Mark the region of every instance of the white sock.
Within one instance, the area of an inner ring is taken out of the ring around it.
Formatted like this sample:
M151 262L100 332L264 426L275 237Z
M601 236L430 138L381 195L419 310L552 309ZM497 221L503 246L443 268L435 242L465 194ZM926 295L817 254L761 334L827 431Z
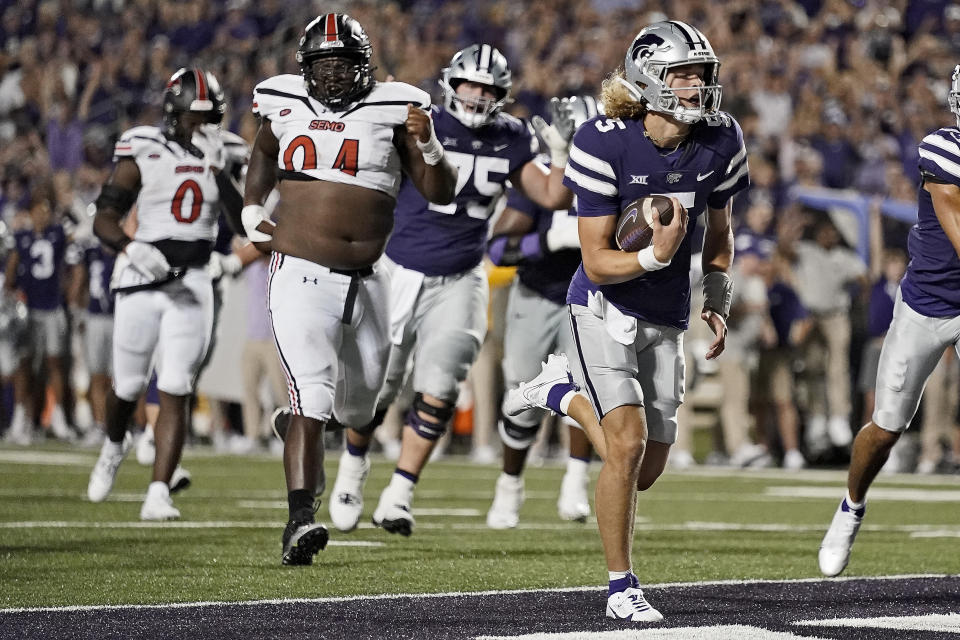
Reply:
M152 481L148 487L147 496L168 497L169 495L169 487L167 483L160 481Z
M570 390L560 399L559 407L564 414L568 414L569 405L574 397L578 392L574 390Z
M580 476L586 475L589 467L589 462L578 458L568 457L566 469L566 473L569 474Z
M625 571L608 571L609 579L612 583L612 581L625 578L632 573L632 568Z
M415 484L409 479L401 475L394 473L391 478L391 480L388 488L392 491L399 491L408 494L412 494Z
M851 509L858 510L863 508L865 504L865 500L862 502L856 502L850 497L849 490L846 496L846 500L847 504Z
M108 438L104 439L103 447L101 453L110 456L114 456L122 454L123 450L123 442L115 443Z

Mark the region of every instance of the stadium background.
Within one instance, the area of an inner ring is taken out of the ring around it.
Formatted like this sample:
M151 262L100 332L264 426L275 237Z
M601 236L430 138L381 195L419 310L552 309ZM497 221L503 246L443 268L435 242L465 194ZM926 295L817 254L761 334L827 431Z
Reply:
M178 67L195 63L214 70L230 102L224 126L250 140L256 127L249 110L253 85L265 76L297 71L292 55L303 26L319 13L343 9L361 21L373 41L378 79L390 75L441 96L435 80L454 51L479 40L499 46L513 66L515 115L545 114L545 102L553 95L596 94L601 80L621 62L626 45L641 26L662 18L685 20L705 31L722 61L723 108L735 115L743 127L754 184L734 205L738 223L752 202L771 203L779 220L820 210L836 221L849 245L868 258L865 239L869 202L882 199L884 245L905 248L907 224L915 211L917 144L927 132L954 122L945 105L951 71L960 60L960 5L934 0L863 0L630 2L622 0L357 2L162 0L2 0L0 9L0 218L17 229L36 190L52 187L58 214L83 219L110 169L113 140L127 127L158 122L162 85ZM426 478L419 508L464 509L465 524L417 515L426 526L411 541L399 542L364 528L351 540L371 547L331 547L318 563L324 573L292 577L275 566L282 497L281 467L275 459L211 458L206 451L187 450L187 461L208 486L182 499L197 527L134 528L130 522L146 472L130 464L121 471L117 499L94 511L80 499L94 455L58 444L41 444L30 450L0 449L0 553L4 608L462 591L597 585L601 557L594 525L558 524L550 502L560 476L558 468L531 469L532 506L522 514L530 529L483 539L482 517L496 473L491 465L470 475L457 462L438 465L434 479ZM809 472L787 484L782 477L705 472L665 477L663 493L643 514L656 538L645 550L644 582L815 577L814 551L843 482L840 472ZM876 501L873 537L862 537L850 574L960 573L957 558L956 476L927 479L897 477L878 484L889 492ZM233 365L213 363L207 388L235 394L237 386L221 373ZM851 370L855 372L865 321L855 307ZM6 628L24 638L42 628L29 621ZM876 595L868 585L845 596L866 604ZM223 330L243 334L228 310ZM893 601L867 609L889 613L898 610ZM909 594L934 591L932 577ZM1 611L0 622L22 622Z

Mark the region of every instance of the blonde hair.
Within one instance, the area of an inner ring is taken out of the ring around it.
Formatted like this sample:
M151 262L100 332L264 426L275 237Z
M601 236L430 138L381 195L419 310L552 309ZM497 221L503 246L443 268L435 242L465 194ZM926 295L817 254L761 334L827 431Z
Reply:
M605 116L609 118L632 119L641 119L647 112L646 105L635 100L627 89L619 80L625 79L625 73L622 66L603 80L601 87L601 99Z

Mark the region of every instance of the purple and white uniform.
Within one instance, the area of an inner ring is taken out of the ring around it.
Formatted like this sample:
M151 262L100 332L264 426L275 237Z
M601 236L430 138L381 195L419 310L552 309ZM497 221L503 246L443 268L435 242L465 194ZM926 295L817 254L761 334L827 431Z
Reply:
M465 126L445 109L435 106L431 110L436 135L443 145L446 160L458 170L455 200L447 206L427 202L406 177L400 188L395 217L395 227L385 252L392 272L391 297L391 337L393 344L386 383L380 397L379 408L387 408L401 388L410 356L414 356L413 387L416 392L432 395L452 405L485 336L487 324L488 283L481 263L488 233L488 221L502 196L508 176L534 158L532 135L521 120L502 113L489 125L474 129Z
M115 255L106 251L99 242L93 241L83 248L81 259L85 267L88 279L88 303L87 307L84 338L87 367L91 374L110 374L112 370L111 362L114 302L114 295L110 290L109 285L115 262Z
M36 359L45 356L58 357L64 354L66 347L65 339L67 326L66 316L63 306L63 277L68 244L64 229L60 224L49 224L40 234L31 229L15 232L15 249L18 255L18 265L16 275L16 285L24 294L29 312L30 349Z
M507 303L503 361L504 387L510 389L539 374L540 363L552 353L576 353L569 327L566 296L570 281L580 264L581 256L579 248L566 248L553 252L546 249L545 234L552 227L577 224L575 209L554 211L541 207L512 188L508 194L507 205L532 219L534 228L520 240L524 256L517 266L517 277L512 284ZM526 449L535 439L544 411L539 409L530 409L500 423L502 440L513 449ZM492 239L489 249L491 260L498 265L503 262L503 248L506 244L506 236Z
M645 135L643 122L600 116L586 122L575 135L563 182L576 193L579 217L618 216L628 203L640 197L657 194L676 197L689 213L688 231L669 266L616 285L598 285L589 280L581 265L572 280L566 301L570 304L571 324L579 357L570 358L572 372L600 418L613 409L628 404L645 406L650 439L672 445L676 436L676 411L683 398L684 376L682 333L688 326L690 311L690 266L692 243L700 218L707 208L724 209L731 197L750 183L742 132L737 122L725 113L712 124L704 121L694 125L687 140L671 153L657 148Z
M894 305L893 318L881 350L876 383L876 402L872 421L883 429L894 432L904 431L916 413L925 384L947 347L952 345L960 355L960 257L937 218L930 193L921 185L918 194L918 221L909 231L908 250L911 257ZM919 145L919 168L925 184L929 182L960 186L960 128L945 127L927 135Z

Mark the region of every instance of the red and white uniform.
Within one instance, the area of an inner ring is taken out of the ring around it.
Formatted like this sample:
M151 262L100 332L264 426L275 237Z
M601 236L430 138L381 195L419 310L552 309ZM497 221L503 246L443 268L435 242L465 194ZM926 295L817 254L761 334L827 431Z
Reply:
M134 401L146 386L155 352L159 390L175 395L186 395L193 390L196 374L209 345L213 323L213 296L210 278L201 264L188 266L182 276L159 286L131 292L117 292L113 349L114 385L118 398ZM157 127L136 127L125 132L115 146L115 161L132 158L140 169L141 187L136 204L138 225L134 238L138 241L154 243L165 240L212 243L216 236L219 195L214 173L223 167L225 153L219 130L204 126L194 134L192 143L204 156L199 157L164 136ZM125 259L118 259L112 283L113 287L135 284L141 278Z
M353 273L342 272L305 260L274 252L270 267L269 304L276 343L287 379L291 412L327 422L333 415L343 424L359 428L371 422L384 379L390 348L389 325L389 274L379 263ZM268 120L279 143L277 162L280 180L316 180L355 185L396 196L402 179L401 161L394 141L395 131L407 121L407 103L429 109L429 94L404 83L377 83L365 97L343 111L335 113L308 95L300 75L279 75L263 81L255 88L253 111Z

